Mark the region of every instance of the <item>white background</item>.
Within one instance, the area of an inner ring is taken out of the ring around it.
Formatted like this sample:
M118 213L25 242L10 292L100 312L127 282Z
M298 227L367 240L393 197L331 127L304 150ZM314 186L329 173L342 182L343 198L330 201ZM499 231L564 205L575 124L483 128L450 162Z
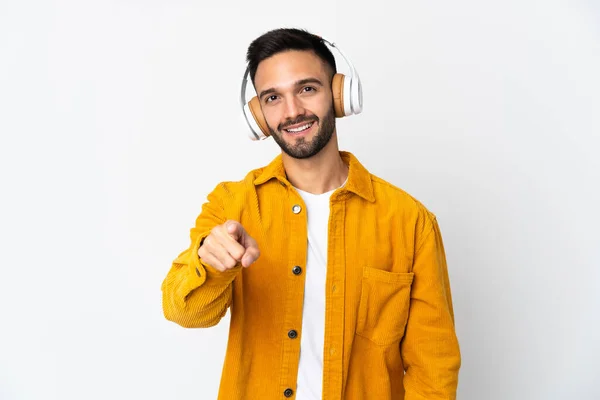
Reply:
M365 113L338 121L341 149L352 151L370 171L410 192L438 216L446 245L463 366L460 373L459 400L599 399L600 345L600 161L600 6L594 1L339 1L111 1L0 1L0 162L1 179L0 236L0 400L42 399L216 399L228 331L228 316L216 328L189 331L162 318L160 285L176 255L189 245L189 232L209 191L221 180L240 180L249 170L266 164L280 152L274 141L249 142L237 102L247 46L256 36L276 27L302 27L338 43L354 62L364 83Z

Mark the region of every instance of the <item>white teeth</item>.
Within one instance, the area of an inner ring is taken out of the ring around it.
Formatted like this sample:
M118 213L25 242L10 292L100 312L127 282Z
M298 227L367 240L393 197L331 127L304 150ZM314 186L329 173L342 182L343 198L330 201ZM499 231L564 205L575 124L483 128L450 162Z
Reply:
M311 123L304 125L300 127L292 129L286 129L286 131L290 132L294 132L294 133L302 131L307 129L313 124Z

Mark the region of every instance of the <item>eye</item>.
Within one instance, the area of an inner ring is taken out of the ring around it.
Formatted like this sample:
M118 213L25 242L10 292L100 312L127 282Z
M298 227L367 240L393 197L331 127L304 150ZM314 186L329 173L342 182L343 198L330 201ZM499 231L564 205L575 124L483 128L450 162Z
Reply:
M302 91L305 92L313 92L317 90L313 87L307 86L308 87L303 87Z
M268 96L265 101L267 103L271 102L277 99L277 96L275 95L270 95L272 96Z

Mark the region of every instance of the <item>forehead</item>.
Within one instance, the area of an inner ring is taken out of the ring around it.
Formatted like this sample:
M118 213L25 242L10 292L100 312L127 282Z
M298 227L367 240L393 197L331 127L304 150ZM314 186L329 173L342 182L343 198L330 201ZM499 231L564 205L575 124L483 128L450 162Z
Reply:
M311 51L305 51L291 50L278 53L260 62L257 69L254 80L257 91L269 88L283 87L304 78L315 77L323 79L327 76L326 65L323 60Z

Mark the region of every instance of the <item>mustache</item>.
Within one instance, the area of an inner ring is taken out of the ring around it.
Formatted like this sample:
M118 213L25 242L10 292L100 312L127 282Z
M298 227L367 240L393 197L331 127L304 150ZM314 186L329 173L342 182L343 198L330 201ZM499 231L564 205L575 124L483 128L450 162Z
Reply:
M311 116L300 116L293 120L285 123L281 124L278 125L278 130L280 131L294 125L304 122L319 122L319 118L315 115Z

